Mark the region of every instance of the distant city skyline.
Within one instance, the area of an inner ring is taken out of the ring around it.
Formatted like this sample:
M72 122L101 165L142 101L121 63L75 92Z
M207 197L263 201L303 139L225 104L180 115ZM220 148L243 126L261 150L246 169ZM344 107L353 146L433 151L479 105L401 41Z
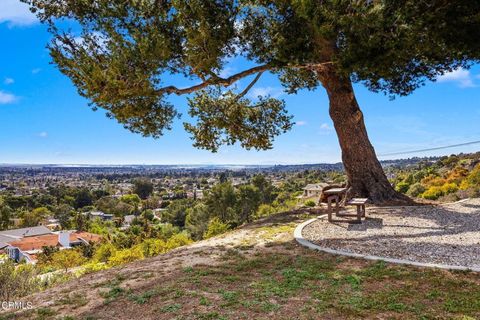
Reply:
M297 95L288 95L284 93L278 80L271 74L263 76L250 95L268 94L285 100L296 124L291 131L277 138L271 151L247 151L237 146L222 147L216 154L193 148L191 138L183 129L183 121L189 121L185 97L172 96L170 100L183 115L182 119L175 122L172 129L159 139L144 138L125 129L114 120L108 119L102 111L93 112L88 106L88 101L78 95L75 88L67 77L61 74L51 62L46 46L50 38L45 26L40 24L24 5L17 0L1 0L0 5L0 35L5 49L0 54L0 163L21 164L95 164L104 165L129 164L267 164L337 163L341 161L340 150L335 132L328 114L328 101L325 91L320 87L314 92L302 91ZM391 100L383 94L370 92L360 84L355 85L357 98L364 113L368 132L378 155L456 144L480 140L480 66L476 65L470 70L459 69L440 77L436 83L430 82L409 96ZM479 144L402 156L379 157L382 159L407 158L415 156L444 155L462 152L474 152L480 150ZM223 71L224 76L240 71L247 63L242 59L233 59ZM176 79L177 85L186 85L185 81ZM238 87L246 84L244 79Z

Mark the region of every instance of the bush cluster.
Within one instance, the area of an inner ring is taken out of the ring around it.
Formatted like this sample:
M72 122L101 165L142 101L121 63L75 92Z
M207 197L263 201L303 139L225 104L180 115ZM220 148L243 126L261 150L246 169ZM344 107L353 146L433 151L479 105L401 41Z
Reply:
M424 165L400 172L395 180L395 189L412 197L418 197L431 200L452 201L468 197L480 196L480 163L475 165L471 170L472 163L466 159L461 160L456 156L450 156L442 159L436 163Z

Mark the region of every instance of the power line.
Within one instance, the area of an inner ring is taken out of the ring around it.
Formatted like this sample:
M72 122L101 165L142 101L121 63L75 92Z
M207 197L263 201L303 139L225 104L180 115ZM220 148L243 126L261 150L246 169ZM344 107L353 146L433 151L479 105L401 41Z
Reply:
M471 145L480 143L480 139L479 141L475 141L458 144L452 145L443 146L431 148L415 150L408 151L396 152L383 154L377 155L380 157L396 155L401 155L405 154L418 153L429 151L439 150L444 149L455 147Z

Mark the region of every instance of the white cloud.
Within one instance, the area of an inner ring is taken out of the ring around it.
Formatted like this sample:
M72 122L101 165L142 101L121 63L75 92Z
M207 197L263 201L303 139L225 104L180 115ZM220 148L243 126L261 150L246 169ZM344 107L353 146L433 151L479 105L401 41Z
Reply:
M324 123L320 125L320 129L323 130L327 130L329 131L333 129L329 124L325 123Z
M39 133L38 132L38 136L42 138L44 138L48 137L48 133L44 131Z
M219 76L223 78L226 78L234 74L235 72L235 68L228 66L224 67L219 73Z
M437 77L437 81L440 82L456 82L459 87L464 88L474 87L476 86L473 81L470 71L463 68L459 68L457 69L446 73Z
M301 126L303 126L307 124L307 122L305 121L296 121L296 125Z
M320 131L319 129L318 134L323 135L330 135L333 131L333 127L327 123L322 123L320 126Z
M248 96L253 99L259 98L257 97L260 96L265 96L269 95L273 98L277 98L284 94L282 88L276 87L253 87Z
M15 82L14 79L10 78L5 78L4 83L5 84L7 85L12 84Z
M1 91L0 92L0 104L9 104L14 102L18 99L17 98L15 95Z
M32 74L37 74L42 70L40 68L36 68L32 70Z
M27 4L20 2L20 0L0 0L0 23L7 22L9 26L25 26L33 24L39 21L38 20L33 13L31 13Z

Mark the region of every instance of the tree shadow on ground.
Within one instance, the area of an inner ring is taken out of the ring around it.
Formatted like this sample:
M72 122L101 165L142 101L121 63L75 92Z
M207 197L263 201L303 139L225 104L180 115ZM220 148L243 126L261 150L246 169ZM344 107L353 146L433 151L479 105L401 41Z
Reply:
M462 205L469 208L478 209L480 210L480 204L473 204L465 203Z

